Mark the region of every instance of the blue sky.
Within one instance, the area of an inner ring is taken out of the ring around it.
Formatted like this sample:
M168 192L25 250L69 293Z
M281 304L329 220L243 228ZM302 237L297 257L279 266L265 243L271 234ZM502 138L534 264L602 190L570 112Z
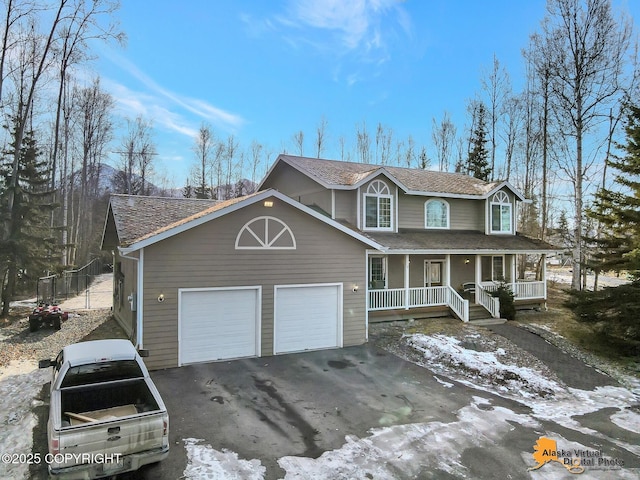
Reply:
M125 0L117 16L128 37L126 48L100 45L94 69L101 76L103 87L113 95L120 118L142 116L153 121L157 151L157 171L172 178L176 186L182 186L195 159L192 149L195 132L204 121L211 126L217 137L225 139L232 133L245 151L254 139L264 145L269 157L261 167L261 175L283 149L294 153L293 134L301 130L305 133L305 155L314 156L313 137L323 116L326 120L327 148L322 157L339 158L339 137L344 135L347 149L355 151L356 125L365 122L372 137L378 122L393 130L396 140L412 136L418 149L424 144L432 160L435 156L431 140L432 118L440 120L446 110L461 133L466 120L465 101L482 94L481 78L491 67L494 55L509 72L514 89L520 90L523 64L521 53L531 33L538 30L545 13L545 0L410 0L403 2L388 0L285 0L281 1L185 0L179 4L173 0ZM617 0L613 2L632 15L640 15L640 1Z

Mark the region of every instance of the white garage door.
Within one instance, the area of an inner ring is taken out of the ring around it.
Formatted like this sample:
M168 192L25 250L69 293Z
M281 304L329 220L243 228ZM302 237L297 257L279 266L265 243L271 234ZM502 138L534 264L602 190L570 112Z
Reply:
M341 346L342 340L342 284L317 284L314 285L276 286L275 294L274 354L337 347Z
M179 348L180 364L184 364L234 358L259 356L260 306L260 287L248 287L246 288L233 288L198 290L186 289L180 291L179 326Z

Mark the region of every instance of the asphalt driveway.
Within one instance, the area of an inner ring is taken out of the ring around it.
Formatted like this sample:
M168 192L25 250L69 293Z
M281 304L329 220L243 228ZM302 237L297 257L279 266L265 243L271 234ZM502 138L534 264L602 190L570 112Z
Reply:
M187 461L183 439L198 438L218 451L227 450L236 452L241 459L258 459L266 469L265 479L284 478L285 472L276 461L285 456L319 457L323 452L338 449L345 444L345 436L368 437L370 428L394 425L436 422L445 424L459 420L455 413L481 396L487 399L485 408L489 409L504 406L514 412L528 414L529 409L519 404L448 380L436 379L433 373L370 345L341 349L195 365L151 373L152 377L164 399L170 414L170 436L172 448L168 459L141 472L145 478L171 479L182 478ZM540 433L515 424L496 444L491 456L499 459L486 465L485 477L472 447L465 455L479 478L508 478L516 464L522 465L521 451L529 451ZM419 472L419 478L454 478L442 471ZM401 471L396 478L410 478Z

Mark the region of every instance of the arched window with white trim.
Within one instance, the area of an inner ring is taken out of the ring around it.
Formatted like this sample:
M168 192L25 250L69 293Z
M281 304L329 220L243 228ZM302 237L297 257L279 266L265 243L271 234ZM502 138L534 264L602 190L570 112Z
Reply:
M430 229L449 229L449 204L445 200L439 199L430 199L425 202L425 228Z
M268 216L261 216L253 219L246 223L240 230L236 238L235 249L239 250L244 249L252 250L261 249L296 249L296 241L293 233L289 227L282 221L276 217Z
M381 180L375 180L368 185L364 198L364 230L384 230L391 231L393 228L392 222L393 202L393 197L387 184Z
M513 205L505 191L500 191L493 195L490 206L490 212L491 216L490 223L492 233L512 233L513 230L512 225L512 209Z

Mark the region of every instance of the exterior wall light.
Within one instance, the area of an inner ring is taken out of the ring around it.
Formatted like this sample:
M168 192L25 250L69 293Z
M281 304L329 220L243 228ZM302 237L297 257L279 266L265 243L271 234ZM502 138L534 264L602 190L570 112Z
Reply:
M273 201L269 200L265 200L264 202L264 206L269 208L272 207L273 207Z
M353 292L358 292L359 288L359 287L357 284L353 286Z
M470 262L470 259L468 258L466 258L464 263L467 264L471 263Z

